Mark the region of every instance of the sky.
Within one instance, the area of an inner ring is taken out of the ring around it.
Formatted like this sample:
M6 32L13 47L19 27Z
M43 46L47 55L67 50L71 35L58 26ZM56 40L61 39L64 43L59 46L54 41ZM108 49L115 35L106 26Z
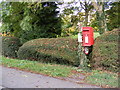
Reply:
M60 12L61 14L65 7L66 8L68 6L67 1L71 2L70 1L72 0L66 0L68 1L65 0L65 3L63 5L57 6L60 8ZM71 5L74 6L80 7L80 3L78 1L80 0L76 0L74 1L78 2ZM79 12L74 11L74 14L77 14ZM84 12L84 10L83 10L80 12Z
M63 5L58 6L60 9L59 10L60 10L60 13L62 13L63 10L64 10L64 8L67 6L67 4L63 4ZM67 2L73 1L73 0L47 0L47 1L63 1L67 3ZM80 7L80 3L76 3L75 5L72 6L77 6L77 7ZM108 0L108 1L118 1L118 0ZM1 1L8 1L8 0L0 0L0 3ZM74 1L79 2L79 0L74 0ZM27 1L27 0L21 0L21 1ZM85 1L85 0L80 0L80 1ZM81 11L81 12L84 12L84 10ZM76 14L77 13L76 11L74 12ZM16 1L16 0L12 0L12 1ZM41 0L41 1L45 1L45 0ZM90 1L90 0L86 0L86 1ZM107 1L107 0L103 0L103 1ZM36 1L36 0L33 0L33 1ZM100 0L97 0L100 1ZM38 1L38 0L37 0ZM96 0L95 0L96 1Z

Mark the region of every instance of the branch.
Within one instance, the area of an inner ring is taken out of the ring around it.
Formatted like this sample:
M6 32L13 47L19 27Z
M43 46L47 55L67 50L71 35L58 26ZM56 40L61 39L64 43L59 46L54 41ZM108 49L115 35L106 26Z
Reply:
M93 0L92 3L94 7L96 10L97 11L99 11L99 7L95 1L96 0Z
M84 5L80 0L81 9L82 7L85 11L85 7L83 7Z

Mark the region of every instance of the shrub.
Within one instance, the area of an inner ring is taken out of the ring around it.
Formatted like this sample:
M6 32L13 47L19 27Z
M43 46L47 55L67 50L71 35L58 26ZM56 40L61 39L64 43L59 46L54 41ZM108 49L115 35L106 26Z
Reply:
M76 39L66 38L44 38L40 39L35 39L27 42L23 44L22 48L21 46L18 52L18 55L19 59L38 60L36 61L46 62L59 63L66 64L75 65L79 64L78 62L77 47L77 43Z
M20 46L21 46L19 38L6 36L1 36L3 37L0 37L2 40L2 44L1 42L2 46L2 55L7 56L5 57L9 57L16 58L17 56L17 52Z
M118 53L118 31L120 30L116 29L115 30L109 31L105 33L97 38L96 37L95 43L93 47L92 57L91 62L92 68L98 68L106 70L115 71L113 72L118 72L119 68Z

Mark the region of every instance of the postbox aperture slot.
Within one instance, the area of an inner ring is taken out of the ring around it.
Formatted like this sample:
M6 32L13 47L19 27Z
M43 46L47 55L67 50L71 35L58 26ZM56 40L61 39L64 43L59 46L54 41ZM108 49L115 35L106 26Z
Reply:
M89 30L85 29L84 28L83 32L89 32Z
M89 29L83 29L83 31L89 31Z
M84 29L83 31L90 31L88 29Z

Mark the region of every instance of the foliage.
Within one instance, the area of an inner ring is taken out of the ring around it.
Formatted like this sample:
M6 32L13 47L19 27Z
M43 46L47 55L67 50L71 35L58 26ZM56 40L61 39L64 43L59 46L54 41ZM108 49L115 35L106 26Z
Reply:
M41 39L37 39L29 41L23 44L23 46L19 48L18 55L19 59L36 60L34 61L46 62L59 63L64 64L77 65L79 64L78 60L77 51L77 43L76 39L66 38L50 38L52 39L48 38L50 39L46 38L47 39L43 38Z
M2 55L7 56L5 57L9 57L16 58L17 56L17 52L20 46L21 46L20 41L19 39L15 37L4 36L0 37L1 39L2 37L2 46L1 44L2 48Z
M58 37L61 33L61 20L58 16L59 11L55 10L58 8L56 3L54 2L46 2L38 3L20 2L11 2L11 3L6 6L8 6L10 7L8 11L7 9L6 12L10 11L9 12L9 14L3 15L2 14L3 20L3 26L4 26L3 30L10 30L8 31L14 33L14 36L18 37L23 41L21 42L25 42L32 39L41 38L49 38ZM6 24L8 29L5 28Z
M1 34L0 32L0 36L11 36L9 37L15 36L9 32L2 32Z
M64 9L62 13L61 12L62 23L63 21L62 27L62 31L61 36L65 37L66 36L76 35L78 32L78 25L77 27L78 22L82 21L82 25L83 24L87 25L88 23L88 19L89 13L93 8L92 3L90 1L86 2L84 2L81 0L77 1L77 2L74 0L70 2L65 3L67 2L63 3L63 5ZM82 10L82 9L86 12L81 12ZM80 5L80 6L77 5L81 4Z
M89 13L93 8L92 2L89 0L84 0L86 1L78 0L80 1L80 5L81 7L85 12L85 18L84 23L85 21L84 26L88 26L88 19Z
M23 4L18 2L13 3L7 2L3 2L1 3L2 7L1 10L2 14L1 15L2 19L2 23L3 23L1 28L2 30L2 32L9 32L14 33L14 35L18 36L19 32L20 32L21 28L19 24L21 21L23 17L22 13L23 14L22 10L23 12L24 6L25 5L21 5Z
M97 38L96 37L95 43L93 47L92 58L91 60L92 68L96 69L94 68L100 68L105 70L109 70L114 72L118 72L119 71L119 67L118 52L118 37L119 29L114 29L116 30L109 31L102 35Z
M120 26L120 18L119 20L120 15L120 11L119 6L120 8L120 2L115 2L111 3L111 5L112 7L108 10L106 11L108 19L108 24L107 22L108 26L108 30L111 30L115 28L119 28Z
M100 35L101 34L102 34L107 31L108 31L107 23L107 19L108 20L106 16L106 12L105 12L108 8L109 10L110 4L111 1L104 2L97 0L98 1L94 0L93 1L92 3L93 5L96 10L96 15L97 19L96 17L96 23L98 27Z
M93 27L94 31L95 32L99 32L99 26L100 28L99 23L99 21L97 15L97 13L96 13L91 16L95 18L91 19L90 26L91 27Z
M70 2L64 2L59 6L64 8L63 9L63 10L60 14L61 19L62 23L62 29L61 36L64 37L72 35L75 35L76 34L78 30L77 29L77 23L80 17L79 17L75 15L74 16L74 12L78 9L75 8L78 8L74 5L77 3L72 1Z
M107 26L105 26L106 24L105 20L106 21L104 10L101 14L97 12L96 13L96 23L95 23L97 26L99 30L98 29L99 34L102 34L107 31L106 28L107 30Z

